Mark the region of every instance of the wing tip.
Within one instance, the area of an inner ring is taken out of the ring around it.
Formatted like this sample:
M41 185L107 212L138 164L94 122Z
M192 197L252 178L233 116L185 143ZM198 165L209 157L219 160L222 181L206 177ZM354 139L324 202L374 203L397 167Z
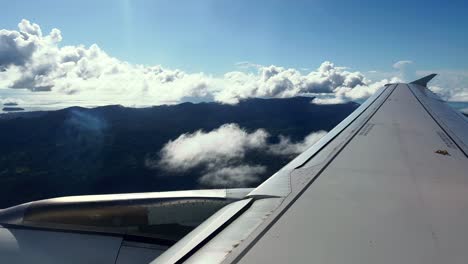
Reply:
M438 74L432 73L434 74L431 74L419 79L412 82L411 83L411 84L415 84L420 85L424 87L427 87L427 84Z

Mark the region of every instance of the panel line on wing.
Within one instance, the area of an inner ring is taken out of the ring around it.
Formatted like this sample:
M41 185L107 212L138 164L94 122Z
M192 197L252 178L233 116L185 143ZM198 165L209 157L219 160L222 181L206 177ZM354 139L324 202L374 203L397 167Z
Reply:
M347 141L330 159L304 187L293 197L291 199L288 203L284 203L284 207L280 208L280 210L268 224L261 231L247 246L234 257L231 263L236 263L240 261L245 255L269 230L288 210L302 195L315 181L321 174L333 161L341 152L352 140L359 132L369 121L387 101L387 99L391 96L398 86L400 84L395 84L392 89L385 98L375 110L364 120L362 125L357 129L355 130L353 134ZM370 106L363 111L364 113ZM353 123L357 118L350 123Z
M466 157L468 158L468 155L464 150L457 142L457 141L453 139L453 138L440 123L432 114L422 102L414 92L408 84L406 84L406 85L410 91L420 104L427 113L433 120L441 129L451 140L465 156Z
M300 168L306 164L315 156L319 153L333 141L338 137L365 112L376 102L391 89L391 86L396 84L390 84L392 85L387 85L378 90L367 100L363 104L317 142L306 150L269 178L249 194L248 197L260 197L266 195L272 195L284 197L290 195L291 191L290 185L291 181L291 172L296 169Z

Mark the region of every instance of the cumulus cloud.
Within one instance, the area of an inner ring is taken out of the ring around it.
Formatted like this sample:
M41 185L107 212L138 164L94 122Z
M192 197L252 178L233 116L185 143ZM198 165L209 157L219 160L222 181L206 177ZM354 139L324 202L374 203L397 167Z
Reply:
M204 174L199 180L200 184L211 187L244 187L259 181L259 177L267 169L263 166L255 165L253 166L244 164L243 158L248 150L263 148L266 144L266 140L269 135L265 130L259 129L250 133L240 127L236 124L226 124L209 132L205 132L200 130L190 134L183 134L176 139L167 143L161 151L161 158L158 164L150 160L145 162L148 164L157 165L166 170L177 171L183 171L198 167L203 167Z
M225 164L232 160L243 158L247 150L251 149L260 148L265 145L268 134L265 130L259 129L251 133L249 133L235 124L226 124L210 132L205 132L201 130L191 134L182 134L176 139L167 143L161 151L162 156L161 165L166 168L173 170L184 170L192 168L202 164Z
M211 98L222 103L236 103L242 99L252 97L289 97L301 95L333 94L337 88L352 88L368 85L368 82L360 72L347 70L327 61L321 64L317 69L305 74L295 69L279 67L274 65L264 66L248 62L238 63L237 67L255 69L251 72L233 71L217 77L201 73L189 73L179 70L172 70L159 66L147 66L131 64L117 59L109 55L96 44L86 47L81 45L73 46L59 46L62 39L61 30L55 29L44 35L39 25L23 19L18 25L18 30L0 30L0 84L10 88L24 88L33 91L50 91L55 95L66 95L69 100L91 100L130 105L155 105L165 103L176 103L186 98Z
M434 70L421 71L417 71L416 74L421 77L434 73L438 74L429 84L428 88L442 98L443 100L455 102L468 102L468 71L458 70L450 70L432 69Z
M303 141L297 142L291 141L288 137L280 136L278 143L268 143L269 133L263 129L258 129L250 133L236 124L225 124L214 130L207 132L200 130L193 133L183 134L176 139L167 143L160 152L160 160L157 162L150 158L146 160L147 166L152 167L158 166L166 170L179 172L188 170L194 168L201 168L204 172L199 181L202 185L224 187L234 187L247 186L259 180L259 176L266 171L266 166L248 164L244 159L247 152L252 150L263 151L272 155L292 156L301 153L325 135L325 131L314 132L308 135Z
M3 71L6 71L6 67L10 65L23 65L30 59L38 44L39 37L34 35L30 35L24 32L10 31L2 29L0 32L0 64L2 67ZM21 29L22 22L18 25Z
M383 80L365 85L359 85L353 88L345 87L340 87L334 90L334 94L327 96L327 95L319 97L313 98L313 103L320 104L336 104L343 103L351 101L359 101L365 99L369 97L379 89L385 85L385 84L390 83L398 82L400 80L396 77L390 79L383 79Z
M416 77L416 73L415 75L416 69L413 61L409 60L400 60L393 64L393 68L397 69L398 71L398 76L402 81L406 82L414 80Z
M167 70L160 66L151 66L133 65L110 56L94 43L91 47L77 46L58 46L62 38L61 33L58 29L54 29L44 37L39 26L23 19L18 26L19 31L11 30L0 30L0 66L2 70L0 78L2 84L10 88L24 88L34 91L53 91L57 94L67 95L74 99L100 98L115 103L125 102L129 100L142 101L148 97L154 100L154 104L170 101L177 101L186 96L205 96L211 81L209 77L202 73L196 74L187 74L179 70Z
M443 88L439 86L429 86L430 90L435 93L442 98L449 101L462 102L468 102L468 88L460 87L455 88L451 89Z
M333 94L335 89L342 87L347 87L352 89L360 85L366 85L366 81L363 75L358 72L348 72L345 68L336 66L328 61L324 61L316 70L304 75L298 70L289 68L289 69L272 65L258 67L258 73L234 72L229 72L224 75L224 79L226 84L224 88L215 94L214 98L220 102L236 103L241 99L252 97L275 97L280 98L291 97L299 95Z
M168 69L160 65L150 66L133 64L114 58L95 44L88 47L81 45L61 46L62 36L60 29L53 29L48 33L42 32L40 26L27 20L23 19L16 30L0 29L0 88L13 88L47 92L53 98L59 98L63 102L93 102L93 105L118 104L133 106L142 106L177 103L189 100L196 101L213 100L224 103L234 104L243 99L252 97L279 98L298 96L316 96L316 103L341 103L353 100L365 99L387 82L398 79L404 79L414 63L407 60L397 62L393 65L398 71L391 76L373 81L365 77L363 73L325 61L315 69L307 71L273 65L266 66L248 62L237 63L238 70L229 72L219 76L202 73L189 73L176 69ZM448 98L467 98L458 86L453 86ZM377 76L377 73L365 73Z

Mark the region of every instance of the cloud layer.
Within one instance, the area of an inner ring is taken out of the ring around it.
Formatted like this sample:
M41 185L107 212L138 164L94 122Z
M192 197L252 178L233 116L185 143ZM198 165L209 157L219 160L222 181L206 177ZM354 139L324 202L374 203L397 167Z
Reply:
M166 170L178 172L186 171L195 168L201 168L203 172L203 176L198 181L203 185L213 187L238 187L247 186L258 181L260 175L266 171L266 167L258 164L249 164L243 159L248 151L260 151L268 153L272 155L279 155L291 157L302 152L312 145L327 133L325 131L321 131L309 134L302 142L292 142L288 137L280 136L279 142L274 144L268 143L269 133L262 129L258 129L250 133L236 124L224 124L218 128L208 132L200 131L181 135L176 139L167 143L163 148L160 153L161 158L158 163L151 161L147 161L147 164L156 165Z
M203 73L189 73L179 70L167 69L159 65L147 66L127 63L109 55L96 44L86 47L81 45L73 46L61 46L62 37L60 29L53 29L47 34L43 34L40 26L27 20L22 20L18 25L18 30L0 30L0 87L28 89L32 91L49 91L50 96L62 101L79 102L92 102L96 104L118 104L134 106L156 105L167 103L176 103L192 98L196 100L213 100L225 103L236 103L242 99L252 97L274 97L281 98L301 95L316 96L316 103L338 103L367 97L384 84L393 80L389 78L378 81L370 81L361 72L348 70L344 67L337 66L326 60L317 69L304 73L299 70L271 65L267 66L244 62L238 64L239 71L228 72L221 76L214 76ZM410 63L405 61L394 64L400 68Z
M361 73L357 72L351 72L342 67L338 67L328 61L324 61L316 70L304 75L299 70L286 68L275 66L255 66L259 73L233 72L224 74L225 88L216 93L214 97L217 101L232 103L236 103L240 99L252 97L279 97L277 98L291 97L299 95L312 95L333 94L337 88L344 87L351 89L361 86L367 85L367 81Z
M119 104L127 106L144 106L179 103L186 101L216 101L224 103L234 104L243 99L253 97L272 98L281 98L297 96L313 96L316 104L333 104L366 99L386 83L417 78L433 71L416 71L414 62L410 60L400 60L393 64L394 71L390 72L371 71L364 73L337 66L333 62L325 61L314 70L300 70L272 65L266 66L248 62L237 63L238 70L215 76L204 73L189 73L176 69L168 69L160 65L148 66L129 63L110 56L96 44L86 47L82 45L68 46L61 45L62 35L60 30L55 28L45 35L39 25L23 19L16 30L0 29L0 100L13 100L35 109L37 105L60 108L74 105L83 106L94 106L112 104ZM443 99L451 101L468 101L468 71L434 71L441 73L430 88L438 93ZM47 91L39 96L31 96L32 91ZM16 92L6 92L6 88L10 88L17 89Z

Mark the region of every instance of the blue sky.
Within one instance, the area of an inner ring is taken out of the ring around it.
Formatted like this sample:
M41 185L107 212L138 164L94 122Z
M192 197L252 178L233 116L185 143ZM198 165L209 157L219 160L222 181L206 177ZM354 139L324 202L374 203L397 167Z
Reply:
M96 43L104 50L113 56L134 63L159 64L192 72L200 71L219 74L233 69L236 62L248 61L264 65L271 64L297 68L313 68L326 60L362 71L390 69L393 63L400 60L413 60L420 69L468 69L468 2L464 1L296 1L248 1L244 0L230 1L133 0L29 1L11 1L2 1L1 5L3 10L0 28L13 29L23 17L40 25L45 33L56 27L61 30L64 38L62 45L92 44Z

